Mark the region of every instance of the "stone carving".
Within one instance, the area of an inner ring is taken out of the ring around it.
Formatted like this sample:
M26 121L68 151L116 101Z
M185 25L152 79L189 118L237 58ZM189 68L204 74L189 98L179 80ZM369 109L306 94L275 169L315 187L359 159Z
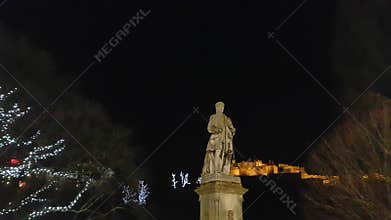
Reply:
M232 210L228 210L228 215L227 213L228 217L228 220L233 220L234 219L234 215Z
M230 173L230 167L233 154L233 139L236 130L233 125L231 119L223 113L224 111L224 102L217 102L215 106L216 108L216 114L214 114L210 117L208 125L208 131L211 135L207 146L203 169L202 170L202 175L219 173L229 175Z

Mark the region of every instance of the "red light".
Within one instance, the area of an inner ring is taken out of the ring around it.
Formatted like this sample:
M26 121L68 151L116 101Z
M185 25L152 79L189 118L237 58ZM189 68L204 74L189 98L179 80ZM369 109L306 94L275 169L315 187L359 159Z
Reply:
M10 161L11 165L19 165L20 163L20 161L16 159L11 159Z
M19 181L19 185L18 183L20 189L21 188L22 188L26 186L27 185L26 182L22 181Z

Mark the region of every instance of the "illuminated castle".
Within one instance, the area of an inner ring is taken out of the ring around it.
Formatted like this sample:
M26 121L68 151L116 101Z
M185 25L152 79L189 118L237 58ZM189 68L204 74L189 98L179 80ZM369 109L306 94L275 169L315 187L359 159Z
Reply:
M241 162L236 164L234 160L230 171L230 175L235 176L267 176L279 174L297 174L302 179L310 179L321 180L322 184L327 185L331 185L335 184L340 180L339 176L335 176L317 175L309 174L305 171L304 167L294 166L286 164L280 164L276 165L272 163L265 164L261 160L257 160L253 162ZM383 175L376 173L369 175L364 175L360 177L363 180L372 179L386 181L391 181L389 177L388 178Z

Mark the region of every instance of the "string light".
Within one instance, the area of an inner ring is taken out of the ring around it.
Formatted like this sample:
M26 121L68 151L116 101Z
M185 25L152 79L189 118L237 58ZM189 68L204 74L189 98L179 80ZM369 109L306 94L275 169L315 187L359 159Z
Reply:
M182 188L185 188L186 185L190 185L191 184L188 180L189 173L188 175L188 173L184 174L183 172L180 172L181 181L182 185Z
M143 180L139 180L138 183L138 187L137 192L135 192L127 185L122 186L122 192L123 196L122 199L124 203L125 204L129 204L127 203L133 202L139 205L146 205L147 203L147 198L149 197L150 193L149 188L147 184L146 183L145 185Z
M177 186L178 181L176 181L176 174L173 173L171 174L172 178L171 180L173 188L176 189L176 184Z
M134 201L135 197L137 196L137 194L133 192L130 188L131 187L127 185L123 185L125 186L122 186L122 192L123 196L122 199L125 205L126 204L127 204L133 201Z
M43 216L49 213L58 212L67 212L71 210L95 181L95 180L86 176L77 173L58 171L49 168L41 167L37 162L56 157L65 149L64 140L61 139L52 144L44 146L38 146L35 142L40 135L40 130L24 141L11 136L8 131L17 119L27 114L30 108L22 109L16 102L7 109L6 101L10 96L14 94L17 89L13 89L5 94L0 94L0 149L10 147L22 148L29 151L28 155L23 160L13 159L9 162L11 166L0 167L0 178L6 181L6 184L10 184L13 179L19 179L18 187L26 187L26 182L20 180L22 178L41 175L45 175L49 181L45 186L27 196L18 203L7 203L13 208L4 209L0 210L0 215L7 215L18 212L24 207L37 203L44 203L45 206L39 205L37 210L33 210L28 216L28 220ZM80 184L84 184L84 186L73 199L66 206L52 206L49 199L40 197L43 193L57 187L58 183L64 180L72 180Z
M58 171L53 169L40 166L39 162L56 157L65 150L65 140L61 139L52 144L40 146L36 143L42 132L38 131L26 140L22 140L14 137L10 134L9 130L15 122L29 112L30 108L22 109L17 102L11 105L6 105L6 100L18 90L14 89L4 94L0 94L0 150L6 148L14 147L23 149L29 153L22 159L12 158L9 162L10 166L0 167L0 176L3 180L2 182L9 185L13 182L18 183L18 188L23 188L28 184L22 179L34 176L45 176L49 181L39 189L24 198L18 202L9 202L8 204L11 208L0 209L0 216L4 215L8 215L19 212L24 213L21 209L27 206L33 208L28 215L28 219L31 220L51 213L60 212L68 212L72 210L95 181L95 179L77 172L72 172ZM54 205L50 199L43 196L49 194L44 192L58 191L60 183L65 180L70 180L76 183L76 188L79 190L75 197L65 205ZM123 202L126 204L130 202L136 203L140 205L145 205L150 194L148 185L143 183L145 182L140 179L137 192L133 192L129 186L123 188ZM101 178L105 179L110 178L114 175L114 171L106 168Z
M44 207L39 211L33 211L33 212L29 214L29 220L46 215L47 214L55 212L69 212L76 204L82 197L85 192L89 189L90 183L91 185L94 181L93 179L89 179L86 183L82 190L78 193L74 199L65 206L50 206Z
M138 192L138 200L136 202L137 204L142 205L146 205L147 202L146 201L150 194L148 185L143 183L145 182L142 180L139 181Z
M171 180L173 189L175 189L177 188L177 184L180 183L180 186L180 187L185 188L186 188L187 185L191 185L191 182L189 180L189 174L181 171L179 175L180 179L180 182L176 180L176 174L172 173L171 176L172 177ZM199 176L195 183L197 184L201 184L202 178L200 177Z

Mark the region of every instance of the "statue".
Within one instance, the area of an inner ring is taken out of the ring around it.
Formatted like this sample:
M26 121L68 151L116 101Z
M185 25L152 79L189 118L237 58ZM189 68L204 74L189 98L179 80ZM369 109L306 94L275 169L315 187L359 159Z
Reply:
M230 175L231 163L234 154L233 147L233 138L235 134L235 129L230 118L224 114L224 103L220 102L216 102L216 114L214 114L210 117L208 125L208 132L211 133L206 149L206 153L201 178L201 185L194 191L199 195L200 207L200 220L243 220L243 213L242 208L243 194L248 190L242 187L240 177Z
M216 110L216 114L214 114L210 117L208 125L208 131L211 135L207 145L206 154L202 171L202 175L219 173L229 175L230 171L231 162L233 155L233 137L235 134L236 129L234 127L230 118L223 113L224 109L224 102L218 102L215 104Z

